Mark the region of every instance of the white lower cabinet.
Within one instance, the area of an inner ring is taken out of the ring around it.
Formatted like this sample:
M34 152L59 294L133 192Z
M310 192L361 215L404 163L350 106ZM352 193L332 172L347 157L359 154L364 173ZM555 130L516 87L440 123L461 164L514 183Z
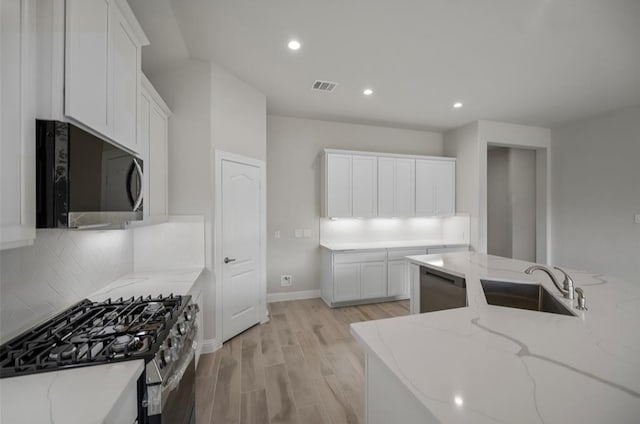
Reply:
M322 249L322 286L321 291L323 300L330 306L337 306L383 300L396 300L409 298L409 263L405 256L427 254L427 247L422 248L336 251Z
M366 299L386 297L387 295L387 283L385 274L386 265L385 261L379 261L377 262L370 262L361 264L361 299Z
M343 301L358 300L360 297L360 279L361 274L360 269L361 265L357 263L350 264L336 264L334 268L333 277L333 281L334 293L333 297L334 301Z
M407 294L406 284L407 260L402 259L388 260L388 294L391 296L402 296Z

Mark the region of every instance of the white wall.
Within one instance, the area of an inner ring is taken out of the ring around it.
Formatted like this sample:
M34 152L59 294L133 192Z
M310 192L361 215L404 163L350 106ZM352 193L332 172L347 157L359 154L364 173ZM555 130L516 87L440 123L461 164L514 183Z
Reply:
M456 212L468 214L470 219L470 243L473 250L479 251L479 241L480 215L479 211L480 203L479 181L480 173L480 157L478 137L478 123L474 122L465 126L444 133L444 152L445 156L457 157L456 168Z
M211 183L212 179L211 162L211 72L209 63L193 60L184 60L153 74L146 75L173 113L169 120L168 164L169 180L169 214L173 215L188 214L204 214L212 205L213 193Z
M509 190L511 213L512 235L512 258L526 261L535 262L536 258L536 158L535 151L525 149L509 148Z
M211 117L212 141L214 148L229 152L266 161L266 99L265 95L214 64L211 64Z
M487 178L488 185L487 189L488 203L487 226L488 230L487 251L489 254L506 257L512 257L512 235L511 212L509 190L509 151L505 148L490 148L487 153L487 169L488 173Z
M2 251L0 255L0 341L4 342L77 302L116 279L133 271L133 235L131 230L89 231L46 229L37 230L37 236L32 246Z
M613 275L640 284L640 224L634 224L634 214L640 214L640 108L633 108L564 126L553 130L553 157L552 162L553 190L553 262L559 265Z
M209 342L215 338L215 275L213 267L213 227L212 223L214 203L213 178L214 174L213 153L217 149L262 160L266 160L266 99L264 95L216 65L211 63L187 59L147 76L173 112L169 122L169 214L174 215L203 215L205 219L205 270L203 274L204 316L204 336Z
M323 148L332 148L409 154L442 155L442 135L438 133L406 130L275 116L268 115L267 119L268 241L268 293L319 289L320 273L319 227L320 213L320 154ZM293 275L293 287L280 288L280 277L283 273ZM311 238L294 238L294 229L311 229ZM278 229L281 233L281 238L276 240L273 233Z
M444 148L446 156L454 156L458 158L456 181L456 190L457 209L470 215L472 249L481 252L487 252L487 146L490 144L498 146L527 148L536 150L536 200L538 221L536 225L536 261L544 263L550 250L549 226L547 220L550 213L550 193L547 189L550 178L550 167L546 167L545 163L550 158L551 140L550 129L544 128L481 120L444 133Z

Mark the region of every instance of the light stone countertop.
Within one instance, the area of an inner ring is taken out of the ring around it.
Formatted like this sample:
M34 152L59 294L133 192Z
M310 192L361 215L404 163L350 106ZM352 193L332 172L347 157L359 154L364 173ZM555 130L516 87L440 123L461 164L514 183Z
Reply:
M201 268L179 270L139 272L128 274L116 280L88 297L91 301L103 301L109 298L113 299L122 297L126 299L133 296L157 296L161 294L165 296L170 294L179 295L194 294L194 290L198 287L197 282L204 269Z
M519 282L539 282L566 305L571 303L562 297L544 273L527 275L522 272L530 263L471 252L412 256L413 263L466 277L468 307L396 318L351 324L351 331L368 353L376 356L439 421L449 423L568 423L637 423L640 416L640 281L626 282L602 275L569 270L577 286L582 287L587 297L588 312L574 310L575 317L487 305L479 279L489 279Z
M144 360L133 360L104 365L87 366L60 371L39 373L25 376L0 379L0 423L5 424L59 423L72 424L103 423L110 414L115 412L125 390L132 380L137 380L144 368ZM87 298L93 301L101 301L109 298L167 295L172 293L177 295L192 294L197 290L202 268L181 270L128 273Z
M461 247L468 246L469 243L464 241L448 240L398 240L394 241L377 241L365 242L343 243L321 243L320 246L332 251L359 250L377 249L398 248L429 247Z
M0 379L0 394L1 398L0 419L1 424L41 424L48 423L83 424L102 423L118 406L126 387L137 380L144 370L144 360L134 360L105 365L88 366L61 371L41 373L18 377Z

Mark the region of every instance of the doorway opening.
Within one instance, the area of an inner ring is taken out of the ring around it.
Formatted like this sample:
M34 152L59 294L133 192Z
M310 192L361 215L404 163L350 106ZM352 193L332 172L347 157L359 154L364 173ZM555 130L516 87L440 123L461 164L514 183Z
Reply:
M487 152L487 250L489 254L532 262L539 262L541 245L547 240L540 240L541 219L546 219L544 209L540 207L541 183L545 181L539 173L545 168L539 161L546 160L546 151L542 156L535 149L518 148L493 145L488 145Z

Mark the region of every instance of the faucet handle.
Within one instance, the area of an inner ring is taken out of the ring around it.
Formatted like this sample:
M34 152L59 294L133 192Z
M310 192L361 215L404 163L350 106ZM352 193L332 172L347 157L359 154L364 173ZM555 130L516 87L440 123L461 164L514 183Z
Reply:
M586 298L584 294L584 292L582 288L577 287L576 286L575 291L578 297L578 303L576 307L576 309L585 311L587 310L586 303Z
M564 276L563 284L563 288L566 290L572 290L575 286L574 282L571 276L565 271L559 267L555 266L553 268L561 272Z

